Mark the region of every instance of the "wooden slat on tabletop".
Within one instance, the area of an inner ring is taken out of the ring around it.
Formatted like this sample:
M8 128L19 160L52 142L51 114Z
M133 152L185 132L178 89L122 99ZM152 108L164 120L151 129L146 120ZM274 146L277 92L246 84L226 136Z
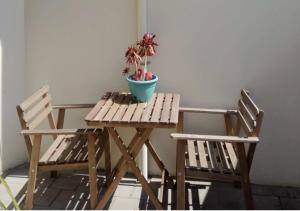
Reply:
M146 106L147 106L147 105L146 101L145 103L138 103L137 107L133 116L131 120L133 122L139 122Z
M101 108L105 103L110 96L111 96L111 92L107 92L97 103L93 108L88 114L85 119L86 120L90 121L94 119L94 118L100 110Z
M131 119L136 109L137 105L137 103L136 102L132 100L129 105L121 121L122 122L129 122Z
M168 123L169 121L171 108L171 104L173 95L169 93L167 95L166 93L165 99L163 105L163 110L162 110L160 122L164 123Z
M147 106L144 111L142 115L141 122L149 122L150 116L151 118L151 113L153 109L153 107L155 103L157 98L157 94L155 93L154 93L152 98L147 104Z
M115 101L103 119L103 121L111 121L114 116L116 113L118 109L119 108L122 101L125 97L127 95L121 94L119 94L117 98L116 97Z
M102 107L98 113L95 117L94 120L97 121L101 121L105 115L106 115L108 111L111 107L111 106L114 102L115 98L117 97L119 93L115 92L114 92L105 103Z
M217 166L217 170L220 170L218 171L223 172L223 169L221 161L219 152L217 148L216 142L213 142L212 144L213 148L211 149L213 149L216 162Z
M163 107L164 94L162 93L158 93L156 102L155 103L152 115L150 121L151 122L153 122L158 123L160 119L161 115L162 105Z
M207 155L205 150L204 141L197 141L198 154L200 163L200 167L203 168L207 169L208 167L207 159Z
M192 141L188 140L187 143L188 155L189 159L189 163L190 167L195 168L197 168L197 163L195 151L194 141Z
M113 118L112 121L120 121L123 117L128 107L128 105L130 102L132 98L133 97L129 94L123 99L123 103L122 101L121 105L116 113Z
M176 123L174 124L178 123L178 117L179 109L179 105L180 95L178 94L174 94L173 97L171 110L170 123Z

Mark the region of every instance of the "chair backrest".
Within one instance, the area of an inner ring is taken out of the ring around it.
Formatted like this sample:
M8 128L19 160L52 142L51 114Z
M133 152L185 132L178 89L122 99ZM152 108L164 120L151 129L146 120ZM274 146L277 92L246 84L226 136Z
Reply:
M52 112L51 97L49 93L49 86L45 85L19 105L17 106L17 110L22 129L26 129L28 130L37 128L47 117L48 119L51 130L56 128Z
M240 127L241 128L242 128L246 135L249 136L259 136L264 114L263 110L259 109L257 105L255 104L248 91L243 89L241 92L241 97L238 103L238 115L237 113L238 119L238 128L237 130L239 134Z

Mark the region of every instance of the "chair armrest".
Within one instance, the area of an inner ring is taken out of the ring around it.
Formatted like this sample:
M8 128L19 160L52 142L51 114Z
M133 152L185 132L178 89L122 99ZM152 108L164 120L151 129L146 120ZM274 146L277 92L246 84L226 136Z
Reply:
M32 130L22 130L21 133L23 135L87 135L92 134L90 135L96 134L100 134L101 130L102 129L88 128L82 128L78 129L50 129Z
M56 104L58 105L53 105L52 108L55 109L73 109L88 108L92 108L97 104Z
M207 135L188 134L176 133L172 133L171 136L172 139L179 140L199 140L204 141L221 142L240 143L255 143L259 142L259 141L258 137L248 137L230 136L225 136Z
M180 107L179 110L181 112L185 112L200 113L217 114L225 114L229 113L236 114L237 112L237 110L218 109L214 109L200 108L194 108L184 107Z

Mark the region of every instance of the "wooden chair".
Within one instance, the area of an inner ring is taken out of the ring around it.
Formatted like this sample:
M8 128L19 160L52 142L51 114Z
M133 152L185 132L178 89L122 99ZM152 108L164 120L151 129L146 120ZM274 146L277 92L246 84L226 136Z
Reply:
M250 96L248 91L242 89L241 94L241 98L238 103L238 110L208 109L186 108L180 108L179 119L179 124L176 133L171 134L171 137L177 141L177 209L185 209L185 178L188 177L209 180L218 180L240 182L244 194L246 209L254 209L251 190L249 174L256 146L259 141L259 135L264 113L263 111L259 109ZM183 120L185 112L216 114L224 115L226 132L226 136L187 134L183 134ZM245 149L248 149L247 154Z
M89 169L90 181L91 207L94 208L96 204L97 193L96 168L103 153L105 150L105 161L106 175L108 176L111 171L109 138L107 130L99 129L63 129L64 119L66 109L92 108L95 104L79 104L57 105L51 105L51 97L49 93L49 88L46 84L21 104L17 106L17 110L22 129L21 135L23 134L27 148L30 162L29 173L29 178L27 186L27 192L25 204L25 209L32 209L33 205L33 198L37 174L38 171L50 171L53 177L57 171L75 169ZM53 137L53 142L43 155L40 157L40 150L42 137L49 135ZM47 119L51 129L37 129L38 126ZM55 124L53 113L53 109L58 109L58 119Z

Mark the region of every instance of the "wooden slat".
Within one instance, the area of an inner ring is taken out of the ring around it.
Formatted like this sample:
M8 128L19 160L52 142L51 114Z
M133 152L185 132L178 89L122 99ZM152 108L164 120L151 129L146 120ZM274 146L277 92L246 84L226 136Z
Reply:
M225 143L226 148L228 153L228 155L230 159L230 161L234 170L237 168L237 161L238 163L237 159L233 146L231 143Z
M61 143L64 140L65 136L63 135L58 136L57 138L50 146L40 159L39 162L42 163L47 163L47 162L52 155L54 153L56 149Z
M75 158L78 153L78 152L83 146L85 142L83 141L82 140L82 136L77 136L73 138L72 142L69 146L67 150L68 152L66 153L64 158L61 159L63 159L65 163L72 163L76 162L76 160Z
M252 129L249 125L244 117L241 113L242 112L238 111L238 119L245 132L248 136L251 135L252 131Z
M61 164L45 165L40 165L38 168L39 171L44 171L44 172L48 171L52 171L71 170L77 169L75 170L86 169L88 168L88 164L87 162L85 163L73 163Z
M227 158L223 145L225 143L216 142L218 152L220 160L220 163L222 166L223 173L229 173L230 171L230 165Z
M168 123L170 118L171 106L172 99L173 95L169 93L167 94L166 94L163 106L163 110L162 110L160 122L164 123Z
M178 121L179 105L180 95L178 94L174 94L173 97L172 103L171 114L170 119L170 123L175 123L176 125Z
M137 105L138 104L133 101L131 101L121 121L124 122L129 122L131 119L133 115L135 110L136 110Z
M27 125L29 129L33 129L37 127L47 116L48 118L48 115L52 112L52 108L51 106L47 106L34 120L28 123L27 124Z
M211 142L215 142L217 141L235 143L239 142L248 143L255 143L259 141L258 137L248 137L230 136L226 136L210 135L206 135L188 134L176 133L172 133L171 136L173 139L178 140L199 140Z
M21 134L26 135L42 134L43 135L51 135L55 134L60 135L72 135L77 134L75 135L84 134L91 134L100 133L102 132L98 129L90 128L79 128L77 129L44 129L36 130L38 129L30 130L23 130L22 129Z
M20 104L20 108L24 111L26 110L40 98L44 95L49 91L49 86L47 85L45 85L32 95L28 98L27 99L27 100Z
M205 151L204 141L197 141L198 155L199 157L200 167L203 168L207 169L208 167L207 159L207 155Z
M209 156L211 166L211 170L217 170L218 168L218 166L214 151L213 147L213 143L209 142L206 142L208 154Z
M149 121L151 117L151 113L153 109L153 107L155 103L157 98L157 94L155 92L152 98L147 104L147 106L144 111L142 115L141 121L144 122L149 122Z
M120 106L118 110L114 116L112 121L117 121L119 122L123 117L127 109L132 98L132 97L129 93L124 99L121 106Z
M164 94L162 93L158 93L156 102L155 103L152 115L150 121L151 122L155 122L155 123L159 122L161 116L161 112L164 98Z
M251 127L255 127L256 123L255 119L250 111L242 100L239 100L239 105L241 113L242 113L246 120L248 120L248 121L251 126Z
M219 152L217 148L217 144L215 141L214 143L210 143L212 144L212 148L214 153L214 155L216 162L217 165L216 168L217 171L223 172L223 167L221 162L221 158Z
M214 109L200 108L196 108L184 107L180 107L179 110L183 112L200 113L217 114L235 113L237 112L236 110L232 110L220 109Z
M35 116L50 103L51 99L51 97L52 96L48 95L39 102L32 108L27 112L24 113L23 117L24 121L28 122Z
M73 148L71 153L69 154L67 159L68 161L68 162L72 163L77 162L78 157L81 151L82 151L84 147L87 147L87 141L82 140L82 137L81 137L79 138L78 139L78 144Z
M188 154L189 160L189 166L192 168L197 168L197 163L195 151L194 141L192 141L188 140L187 143Z
M241 93L242 98L245 103L249 105L250 109L253 111L255 115L258 115L259 111L259 109L249 95L246 90L242 90Z
M109 110L111 106L114 102L114 100L118 95L119 93L114 92L105 103L102 107L98 113L95 117L94 120L99 121L101 121L107 113Z
M122 102L126 95L122 94L120 94L115 100L115 101L103 119L103 121L111 121L116 113Z
M104 96L100 99L90 112L88 114L85 118L85 120L90 121L92 121L98 113L99 112L101 108L109 98L110 97L112 93L110 92L106 92Z
M133 116L131 120L133 122L140 122L140 120L145 108L146 108L147 104L146 102L144 103L138 103L137 107Z
M54 153L52 155L47 162L52 163L54 163L58 161L64 150L68 149L67 148L71 143L71 141L67 141L65 138L61 143L56 149Z

